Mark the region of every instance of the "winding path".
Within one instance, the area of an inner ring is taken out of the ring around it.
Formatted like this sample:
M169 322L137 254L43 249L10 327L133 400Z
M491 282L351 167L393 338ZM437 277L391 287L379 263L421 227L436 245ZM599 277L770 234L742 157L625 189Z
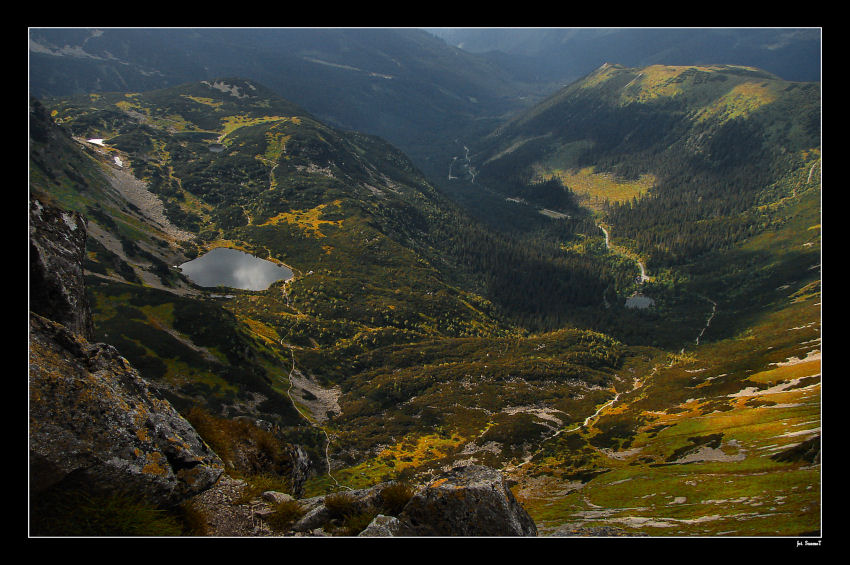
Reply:
M293 385L293 374L297 371L293 349L289 348L292 360L292 366L289 373L289 386L287 390L287 395L296 411L313 427L317 428L324 434L326 439L325 454L327 470L327 474L338 487L352 490L351 488L338 482L331 472L331 465L329 451L331 441L331 437L324 428L318 425L305 414L301 410L293 398L291 392ZM282 340L280 345L286 345Z
M622 394L614 389L615 394L613 398L598 407L596 411L585 419L582 423L573 426L569 428L563 428L540 442L541 446L545 442L555 438L561 434L576 431L587 426L607 409L615 404ZM651 372L642 379L638 377L634 377L631 391L626 392L633 392L641 388L658 370L661 365L656 364L653 368ZM515 471L530 462L533 458L543 447L539 447L537 451L525 457L523 461L517 465L512 465L505 468L505 471ZM672 359L668 367L673 365Z
M581 423L569 428L562 428L547 438L540 442L541 446L545 442L553 439L561 434L576 431L587 426L590 422L596 418L607 408L614 404L619 398L621 393L615 392L615 396L610 400L599 407L593 414L589 416ZM531 462L533 458L542 448L524 457L523 461L517 465L506 467L505 471L514 471ZM642 383L635 379L635 389Z

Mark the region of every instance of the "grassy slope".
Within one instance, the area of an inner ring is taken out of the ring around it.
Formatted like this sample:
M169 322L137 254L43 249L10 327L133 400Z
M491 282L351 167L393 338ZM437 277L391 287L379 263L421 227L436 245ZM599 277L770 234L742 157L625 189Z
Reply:
M513 468L517 494L543 531L605 525L656 535L791 535L816 532L820 527L820 468L808 457L770 458L800 443L799 451L820 440L820 153L803 133L808 116L797 111L808 106L791 103L806 87L785 82L755 69L731 67L651 67L632 70L609 64L503 127L486 152L495 171L528 169L532 179L560 178L606 224L605 204L673 194L663 174L665 143L692 148L697 159L707 158L712 135L729 123L751 120L763 125L765 138L781 145L796 159L769 184L758 187L763 197L749 210L723 218L706 218L693 223L697 229L715 222L759 218L755 234L724 248L660 270L650 268L651 281L641 290L656 299L657 320L648 313L628 316L632 323L614 333L629 344L637 331L671 330L688 339L667 354L648 349L645 356L628 356L613 382L619 396L599 399L600 415L579 428L564 426L559 434L546 441L530 463ZM651 245L624 237L622 229L608 223L614 246L634 257L651 258ZM587 233L578 246L586 253L599 253L601 234ZM641 164L630 169L631 178L617 176L618 161ZM645 131L650 114L655 134L635 144ZM656 151L646 151L647 142L661 142ZM594 122L597 111L607 122ZM487 163L480 176L487 181ZM647 241L656 235L647 227Z
M737 535L762 536L814 534L821 528L820 465L812 460L813 452L795 457L794 447L803 452L807 439L815 443L814 451L819 451L822 418L820 341L821 313L820 277L817 270L810 270L808 276L791 279L786 271L771 278L772 303L751 309L737 336L686 348L686 352L655 359L653 367L634 372L636 387L627 386L616 402L582 430L544 443L543 453L518 474L520 498L543 530L605 524L654 535ZM795 212L783 227L766 232L732 251L745 254L756 249L779 259L795 248L819 247L819 190L805 194L791 207ZM605 471L583 484L574 478L581 471ZM583 453L584 461L576 461L575 453ZM809 258L817 262L817 251Z

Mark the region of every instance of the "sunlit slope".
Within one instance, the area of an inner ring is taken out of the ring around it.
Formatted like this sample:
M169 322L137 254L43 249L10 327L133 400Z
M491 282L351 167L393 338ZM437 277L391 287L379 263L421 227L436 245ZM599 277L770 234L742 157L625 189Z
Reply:
M697 313L708 303L734 298L735 303L718 307L728 313L765 305L762 278L771 279L781 270L786 278L802 278L820 249L777 245L769 254L756 242L772 238L776 229L793 224L793 210L812 198L818 207L821 174L820 129L820 86L816 83L788 82L757 68L728 65L626 67L608 63L500 127L477 146L480 184L513 200L521 189L526 203L539 206L553 192L569 194L597 220L564 244L567 250L577 249L576 243L604 242L599 223L609 232L611 245L644 264L652 280L638 288L620 283L606 297L614 315L596 323L596 328L628 342L654 343L645 339L650 335L666 346L675 347L675 336L664 335L669 327L700 331ZM615 307L636 289L653 300L664 323L645 315L641 320ZM726 337L740 329L718 324L715 329L726 328Z
M707 182L726 184L750 194L764 190L819 146L820 97L818 84L788 82L757 68L727 65L697 66L655 66L631 68L607 64L506 123L479 145L482 182L500 188L499 176L527 174L533 179L560 178L565 185L596 209L602 210L604 204L628 204L645 196L660 200L691 190L707 202L694 206L696 214L718 196L702 185ZM739 178L766 164L771 169L751 176L745 181Z
M546 529L609 525L654 535L797 535L819 532L821 515L820 439L821 435L821 370L819 336L819 294L811 295L762 321L748 337L726 340L699 349L693 354L664 361L633 390L625 391L601 416L580 430L545 443L541 455L519 473L521 499L538 523Z
M733 250L738 254L758 252L774 258L774 264L763 260L761 303L725 313L723 309L737 304L733 298L706 311L706 332L682 351L652 358L651 365L633 372L631 381L617 388L617 399L581 428L545 442L532 462L516 470L521 499L545 532L607 526L653 535L711 535L784 536L817 534L821 526L821 486L820 445L822 429L820 264L817 254L809 256L803 275L778 268L791 249L820 248L818 198L809 197L796 204L785 226L770 230ZM745 319L745 328L729 338L712 341L705 340L715 323L724 323L723 317Z

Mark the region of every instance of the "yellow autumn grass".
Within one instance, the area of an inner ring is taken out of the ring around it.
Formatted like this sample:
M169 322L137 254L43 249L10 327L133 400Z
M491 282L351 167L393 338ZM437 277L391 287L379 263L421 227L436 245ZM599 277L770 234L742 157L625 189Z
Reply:
M638 101L643 102L660 97L670 97L680 94L682 90L682 84L673 80L687 70L695 68L691 66L677 66L653 65L643 69L622 91L622 98L624 102Z
M790 381L809 376L820 374L821 370L821 359L814 359L816 360L805 361L768 370L751 375L748 380L758 383L773 384Z
M576 170L558 169L551 169L541 174L542 180L558 179L578 196L582 205L596 211L600 211L606 199L612 204L627 201L635 197L639 197L646 193L656 182L654 175L645 174L636 180L622 180L609 173L596 173L593 166Z
M321 225L334 225L338 227L342 225L342 220L324 220L319 218L328 207L335 207L342 203L340 199L329 203L325 203L313 208L304 210L294 210L280 213L270 218L261 225L275 225L285 222L298 227L304 231L317 238L321 238L325 237L320 230ZM330 251L325 249L326 253Z
M241 315L238 316L239 321L246 325L253 334L270 344L276 345L280 345L281 338L275 329L257 320Z
M378 460L393 461L395 470L400 471L409 467L417 467L434 460L448 455L458 447L466 442L465 438L453 432L450 437L445 437L438 434L430 434L413 437L409 436L392 446L383 449L378 455Z
M718 99L711 105L699 111L696 115L696 122L702 122L709 119L718 120L722 123L740 117L745 117L761 107L771 103L777 99L777 94L765 82L745 82L734 87L729 92Z
M182 95L182 97L189 99L198 103L213 107L217 107L222 105L224 103L221 101L217 101L210 98L193 96L191 95Z
M297 117L273 116L263 116L255 117L239 114L235 115L227 116L222 119L223 127L220 131L219 141L239 128L270 122L289 121L297 124L301 122Z

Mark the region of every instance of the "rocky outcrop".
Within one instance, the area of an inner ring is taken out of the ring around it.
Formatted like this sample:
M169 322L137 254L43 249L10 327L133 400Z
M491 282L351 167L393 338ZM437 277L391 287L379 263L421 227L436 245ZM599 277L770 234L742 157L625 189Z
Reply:
M478 465L469 465L455 468L432 482L413 496L398 517L400 524L398 535L419 536L537 536L537 529L533 520L517 501L510 490L501 472L495 469Z
M400 527L400 521L395 517L378 514L362 532L358 534L358 537L392 537L398 535Z
M513 496L500 471L479 465L470 465L453 469L415 492L395 517L388 510L388 505L382 494L393 483L383 483L370 488L347 491L333 495L315 497L298 501L305 513L291 529L298 535L327 535L340 526L340 498L345 499L348 515L372 514L373 519L361 532L357 533L358 537L469 536L537 536L536 524Z
M131 492L157 505L173 505L212 486L224 471L222 461L201 439L191 425L164 399L155 394L134 368L111 345L89 342L92 324L86 299L82 268L86 236L85 223L79 215L57 210L34 199L31 203L31 251L29 365L30 488L34 495L60 483L79 485L94 491Z
M296 532L307 533L319 530L332 529L343 518L344 514L353 515L367 513L377 513L382 511L382 501L381 492L391 483L382 483L369 488L346 491L336 494L326 495L302 499L298 501L305 513L301 519L291 527Z
M218 457L201 439L192 427L167 401L155 395L138 373L111 345L90 343L61 325L31 313L30 326L29 380L30 470L31 489L36 493L65 480L73 480L96 490L133 492L156 504L169 505L177 503L212 486L224 470Z
M87 231L85 219L78 213L61 210L43 203L33 198L30 202L30 309L38 314L63 325L86 339L92 339L93 331L90 309L86 293L82 267L85 254Z

